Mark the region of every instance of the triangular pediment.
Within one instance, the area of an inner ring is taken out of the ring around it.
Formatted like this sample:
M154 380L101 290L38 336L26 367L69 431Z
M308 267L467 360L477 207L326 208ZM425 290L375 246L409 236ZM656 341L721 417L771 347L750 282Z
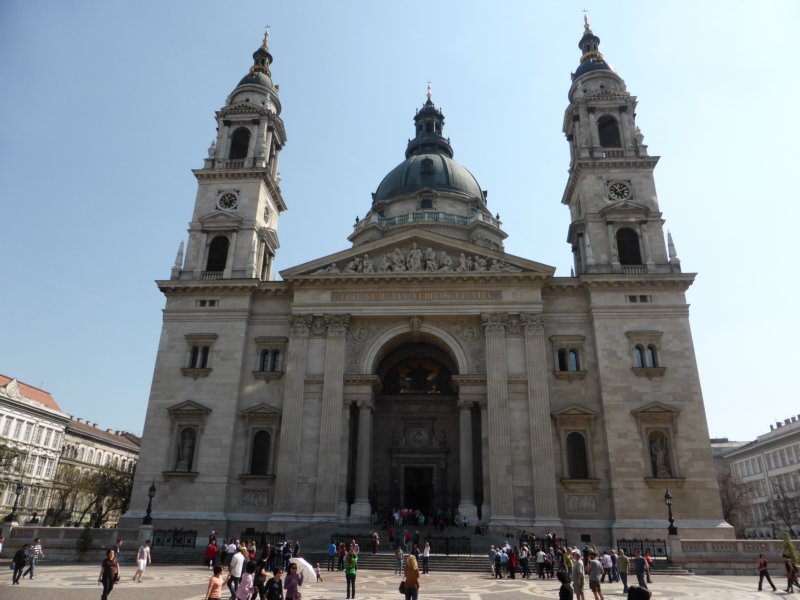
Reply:
M616 217L633 216L638 217L643 216L645 217L649 215L651 211L649 207L630 200L626 200L617 202L605 207L600 211L600 215L608 218L613 216Z
M281 412L275 408L264 403L260 403L241 411L239 415L246 417L276 417L281 415Z
M243 222L243 220L239 215L223 210L216 210L200 217L199 220L204 229L210 229L226 229L240 226Z
M421 229L401 232L299 265L281 272L281 276L285 280L302 277L394 276L399 277L415 276L504 274L523 273L532 273L550 276L556 271L554 267L491 249L466 241L454 239L428 230Z
M189 400L173 405L167 408L168 412L174 415L179 414L209 414L213 411L211 409L201 404L191 400Z
M599 416L599 413L579 405L571 405L550 413L555 419L564 418L586 418L593 419Z
M638 416L659 416L666 415L675 416L681 412L679 408L657 401L653 401L638 408L631 411L632 414Z

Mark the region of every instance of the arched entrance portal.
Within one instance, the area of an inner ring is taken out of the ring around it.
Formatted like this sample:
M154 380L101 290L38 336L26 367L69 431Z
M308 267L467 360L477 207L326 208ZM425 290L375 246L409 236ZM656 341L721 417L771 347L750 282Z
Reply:
M404 343L387 352L378 366L377 373L381 383L375 398L372 464L371 506L382 516L399 507L420 511L429 518L441 510L453 511L459 504L459 413L457 403L458 396L453 387L452 377L457 374L457 365L447 352L430 343L419 341Z

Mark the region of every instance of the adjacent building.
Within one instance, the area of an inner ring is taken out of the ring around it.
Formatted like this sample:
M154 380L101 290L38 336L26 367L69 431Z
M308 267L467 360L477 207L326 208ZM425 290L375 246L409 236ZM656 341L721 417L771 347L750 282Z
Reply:
M140 439L129 433L99 428L96 423L91 423L64 413L49 392L0 374L0 519L10 514L16 501L18 521L24 523L31 521L47 524L80 524L90 522L92 514L83 510L89 500L80 488L79 482L102 467L111 467L132 473L138 459ZM118 511L107 515L104 525L114 525L119 517Z
M770 431L760 436L755 440L725 454L725 460L729 465L733 483L744 487L744 495L741 508L742 532L749 537L779 537L783 531L793 531L795 536L800 533L800 414L770 426Z
M587 539L603 544L620 537L664 537L664 493L670 488L680 533L695 538L732 536L732 528L723 522L685 296L695 276L684 272L666 231L653 176L659 157L650 155L636 121L637 99L599 51L599 41L587 22L579 43L580 59L570 82L563 127L570 150L569 174L561 201L571 215L567 239L575 274L557 277L553 267L505 252L502 222L487 208L486 193L473 174L454 159L454 147L444 133L445 116L429 94L413 118L413 131L402 161L382 179L348 237L350 247L281 272L281 282L272 277L280 214L288 207L279 187L278 159L287 140L267 37L253 56L253 65L216 114L217 134L202 167L194 171L198 184L185 255L182 245L169 279L157 282L166 304L129 520L133 524L143 516L151 481L159 489L153 512L160 526L235 532L252 525L282 530L311 523L334 527L362 522L400 506L432 514L446 509L493 528L555 529L572 540ZM465 128L456 137L480 134Z

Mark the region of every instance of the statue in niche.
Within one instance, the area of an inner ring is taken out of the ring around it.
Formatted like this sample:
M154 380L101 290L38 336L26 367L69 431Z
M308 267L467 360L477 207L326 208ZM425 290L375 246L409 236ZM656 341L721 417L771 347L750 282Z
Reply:
M212 160L215 156L216 146L216 140L212 140L212 141L208 149L208 158Z
M196 435L194 429L188 428L184 428L181 433L178 448L177 460L175 470L190 472L192 467Z
M673 477L669 467L667 458L668 454L668 447L666 437L661 433L657 433L651 436L650 449L651 459L654 477Z

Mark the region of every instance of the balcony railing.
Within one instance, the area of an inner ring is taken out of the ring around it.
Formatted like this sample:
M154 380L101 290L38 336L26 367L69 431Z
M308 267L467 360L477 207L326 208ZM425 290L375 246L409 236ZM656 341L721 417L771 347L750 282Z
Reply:
M626 274L647 274L647 265L622 265L622 272Z
M468 226L476 221L480 221L488 223L495 227L500 227L500 221L477 211L474 215L468 216L464 216L432 211L416 211L411 213L386 218L374 215L367 219L361 220L355 227L356 231L362 229L370 225L376 225L382 229L413 223L437 223L449 225Z
M223 278L223 272L217 271L206 271L202 273L202 280L219 280Z

